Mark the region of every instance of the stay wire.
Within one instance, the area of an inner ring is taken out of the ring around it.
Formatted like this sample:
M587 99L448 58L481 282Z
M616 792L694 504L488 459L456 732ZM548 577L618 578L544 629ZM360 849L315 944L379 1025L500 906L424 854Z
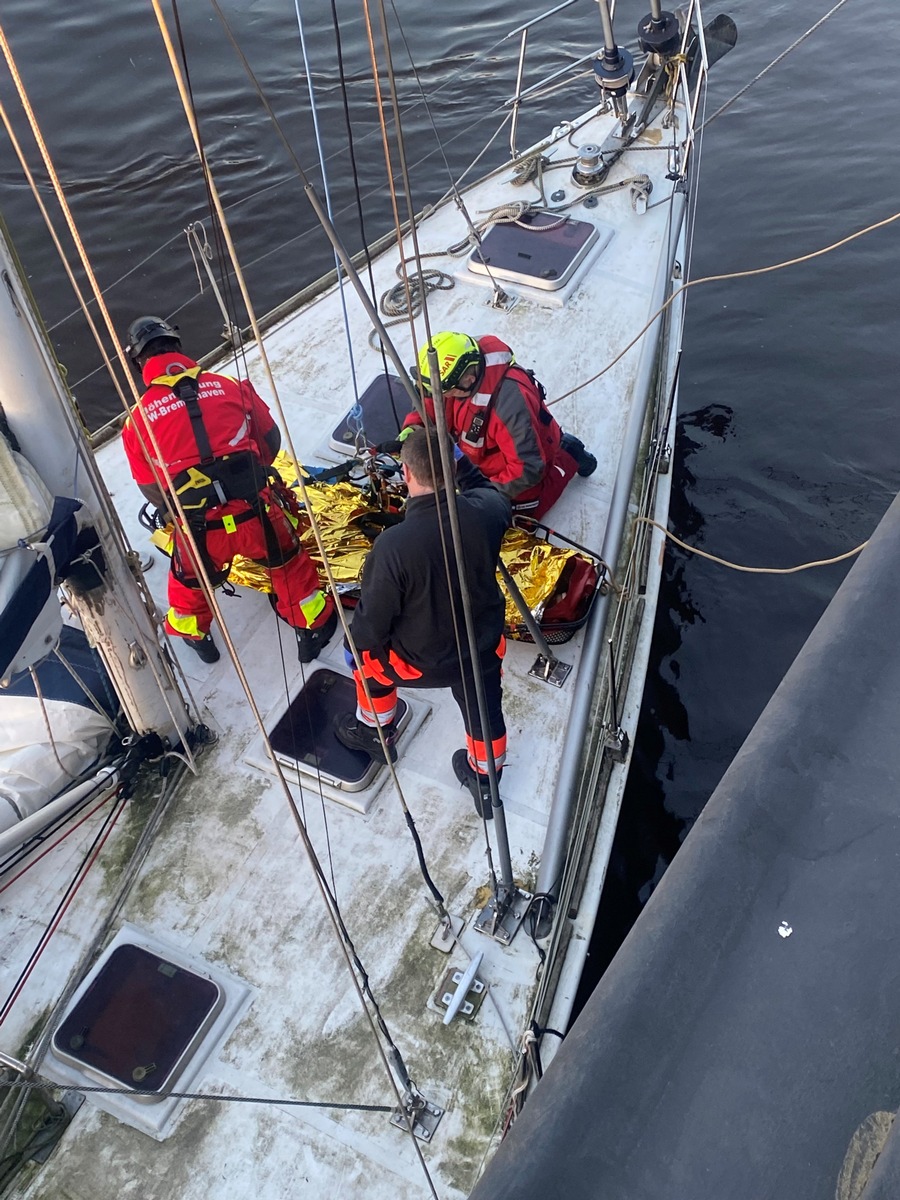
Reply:
M294 451L288 426L255 317L251 313L257 344L275 401L276 409L287 436L289 454L298 470L297 480L300 496L309 516L311 528L314 534L344 635L353 655L367 699L371 702L368 681L362 671L362 663L355 645L340 602L340 598L313 508L309 500L303 475L299 468L299 458ZM305 173L278 121L255 75L216 0L210 0L238 57L302 179L308 183ZM380 723L377 727L391 780L405 813L409 812L404 795L389 755ZM426 874L425 881L437 905L441 919L445 921L449 919L444 906L444 898L434 884L430 874ZM245 297L249 309L249 297Z
M890 216L880 220L850 234L827 246L800 256L762 267L707 276L687 281L674 290L668 298L621 351L598 372L561 395L546 402L548 407L560 403L600 378L619 362L675 300L679 296L689 289L702 285L759 276L802 264L835 251L855 240L886 226L900 219L900 210Z
M698 133L724 113L756 83L782 61L845 4L848 0L839 0L836 4L774 59L743 87L709 116L698 129Z
M211 183L211 173L197 113L192 84L186 44L180 19L178 0L170 0L174 19L188 100L195 117L195 134L197 142L197 153L207 201L207 209L212 229L220 289L228 316L227 321L231 328L236 327L237 304L232 273L227 271L226 264L228 258L225 235L213 194ZM233 346L235 364L242 376L247 377L246 348L241 340Z
M326 208L329 217L333 222L333 211L330 188L315 92L308 56L300 0L294 0L303 65L306 76L314 134ZM350 331L344 281L344 274L337 252L333 250L333 258L337 275L351 381L354 397L358 409L359 393L355 356Z
M128 1097L145 1096L167 1099L212 1101L220 1103L249 1104L283 1107L296 1107L323 1110L335 1110L351 1112L388 1113L394 1112L394 1107L388 1105L306 1100L280 1097L251 1096L181 1091L167 1091L162 1098L158 1091L143 1089L127 1089L96 1085L64 1084L51 1080L27 1079L0 1080L0 1088L28 1090L52 1088L62 1093L93 1094Z
M334 928L364 1015L370 1026L379 1056L401 1109L407 1116L407 1127L415 1152L432 1193L436 1196L428 1168L414 1135L410 1116L405 1106L395 1074L395 1069L408 1093L411 1082L401 1055L392 1038L360 964L360 976L355 968L358 958L351 958L352 943L338 911L333 903L322 866L272 747L259 709L233 642L223 626L228 648L255 720L261 732L285 798L291 811L328 914ZM275 407L286 433L291 458L298 462L268 356L215 184L210 172L209 184L232 262L256 340L258 352L273 396ZM160 7L160 0L151 0L185 112L196 146L200 150L196 116L188 96L178 65L170 35ZM336 584L325 553L320 529L309 504L302 472L298 472L298 482L323 561L331 592L340 613ZM210 584L209 577L201 561L198 565L198 574L204 583L211 608L222 625L222 615ZM385 1040L393 1063L392 1067L378 1029ZM216 0L210 0L224 22ZM245 57L239 52L241 60L249 70ZM345 634L349 632L341 612Z
M339 84L353 187L355 208L369 283L369 293L372 303L376 303L377 292L366 224L363 196L361 192L360 177L356 152L356 139L351 118L348 87L344 61L343 42L335 0L329 0L338 69ZM398 430L401 423L392 388L388 386L388 393L392 414ZM389 370L386 352L379 339L378 351L381 357L383 378L388 379ZM380 188L375 189L380 194Z
M383 4L379 5L383 41L388 62L387 69L398 144L413 251L411 260L402 254L402 225L394 182L394 173L384 105L379 82L379 66L368 0L364 0L363 7L370 52L373 80L376 90L376 103L382 130L382 142L398 244L401 248L401 274L407 298L411 341L414 348L417 342L409 276L406 267L407 261L415 261L418 276L422 273L421 255L413 212L411 191L399 121L397 98ZM443 557L457 658L463 689L467 729L477 728L472 719L471 702L468 694L462 636L459 617L451 583L450 554L442 514L442 505L446 507L453 537L453 554L463 602L464 572L461 549L453 532L455 514L450 507L456 503L453 491L455 481L444 473L442 452L440 469L435 462L433 439L429 436L427 442L430 470L434 481L444 476L444 488L435 487L435 499L438 515L438 529ZM481 814L486 856L493 894L497 895L499 890L486 816ZM428 345L432 342L426 295L423 298L422 310ZM487 749L491 744L490 730L482 727L482 738ZM480 665L472 656L470 647L472 671L480 670ZM438 438L442 436L440 418L437 426ZM438 410L439 395L435 401L435 415ZM424 401L420 392L424 420Z
M448 158L433 115L432 109L427 96L400 18L394 0L390 0L397 27L432 130L435 141L450 183L450 187L444 197L452 196L461 215L469 228L469 234L478 246L482 243L459 188L460 183L465 173L458 180L453 177ZM506 124L512 120L513 115L511 111L476 160L484 154ZM395 126L399 140L401 127L401 113L395 111ZM489 269L485 263L488 276L496 290L497 285ZM421 275L421 263L417 261L417 269ZM468 167L466 173L473 168L474 163Z
M91 844L56 907L47 926L38 941L29 958L0 1008L0 1026L4 1022L42 954L104 845L127 802L120 789L116 803L106 815Z
M446 439L448 434L439 383L434 403L444 487L435 490L439 516L442 490L450 522L454 557L467 636L472 677L475 687L479 720L488 768L491 794L501 808L492 744L493 740L484 697L484 680L470 608L467 573L456 509L455 481L448 464ZM384 0L377 0L397 149L413 254L409 261L415 261L418 277L422 278L422 260L404 138ZM402 248L402 231L395 189L389 139L378 77L378 65L368 0L364 0L363 7L366 22L388 178L398 240ZM450 581L449 555L442 519L438 523L445 565L457 653L469 728L474 728L468 692L461 633ZM414 347L417 343L406 256L401 256L402 275L406 289L411 341ZM486 816L481 814L494 896L499 895ZM433 344L427 305L427 295L422 295L422 311L428 346ZM427 441L432 478L438 480L430 437ZM510 878L503 881L512 887L514 882Z
M0 26L0 46L66 224L105 324L119 363L124 364L126 360L121 343L75 221L69 204L4 31ZM190 720L190 709L176 678L171 656L165 650L159 663L157 659L158 646L151 647L147 632L139 627L137 637L158 687L173 727L181 728L182 718ZM110 535L126 560L133 554L117 511L104 481L93 459L87 453L84 458L86 472L90 478L102 512L109 526ZM65 388L71 403L71 411L63 410L64 419L68 422L75 442L79 444L86 433L70 390ZM158 628L158 614L141 572L137 572L135 577L149 620ZM32 178L31 185L55 246L71 279L71 269ZM98 345L125 412L129 411L126 397L100 339ZM62 381L65 374L59 365L45 329L41 326L43 340L38 343L41 351L48 354L57 367ZM139 398L134 380L126 370L125 376L135 403ZM185 712L179 716L173 709L172 690L185 707ZM31 178L23 156L19 150L20 160L27 177ZM92 329L94 327L85 306L85 316Z

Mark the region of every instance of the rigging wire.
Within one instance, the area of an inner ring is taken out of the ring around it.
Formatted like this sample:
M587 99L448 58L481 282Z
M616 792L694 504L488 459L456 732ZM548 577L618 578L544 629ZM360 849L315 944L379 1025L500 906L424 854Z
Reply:
M0 46L68 228L115 348L120 363L125 362L125 356L73 217L60 181L4 31L0 26ZM126 560L133 561L133 554L112 499L95 464L86 455L84 461L110 533ZM174 728L180 728L181 723L172 706L170 687L181 696L170 656L164 651L162 659L165 682L161 679L156 659L144 629L139 627L136 631L137 640L153 675ZM9 130L11 139L55 246L74 285L73 277L50 219L17 141ZM156 609L140 571L135 573L136 584L151 620L158 624ZM85 316L96 337L104 359L109 363L110 375L126 413L128 405L95 327L85 307ZM73 401L72 412L64 414L68 421L80 420ZM138 399L136 387L131 376L127 376L134 400ZM57 363L47 337L45 349ZM73 425L73 438L78 443L80 430ZM75 287L76 295L81 299L81 292ZM60 379L65 376L59 367Z
M836 4L774 59L743 87L707 118L699 128L698 133L725 112L757 82L782 61L847 2L847 0L837 0Z
M316 884L321 894L361 1006L375 1039L377 1050L401 1109L407 1115L407 1127L419 1162L433 1195L437 1196L428 1168L413 1132L412 1119L401 1095L395 1070L408 1096L412 1097L414 1087L357 955L338 905L328 886L323 869L276 755L272 751L263 720L227 628L223 626L225 640L255 720L261 732L311 865ZM299 464L254 310L239 263L216 186L202 150L195 110L188 95L169 32L158 0L151 0L183 106L206 178L257 343L258 350L288 442L291 457ZM302 472L298 472L298 483L323 560L323 564L345 633L349 632L342 612L334 579L322 544L321 531L309 504ZM221 611L202 563L197 563L210 605L221 626ZM213 7L225 22L216 0L211 0ZM173 11L177 11L177 0L172 0ZM392 779L397 780L389 763ZM379 735L383 742L384 736L379 726Z
M305 31L302 17L300 0L294 0L303 65L306 76L313 128L326 208L329 218L333 220L333 213L330 188L319 121L318 107L308 58ZM354 396L357 402L351 415L351 421L357 422L357 435L362 433L361 419L362 411L358 404L359 394L355 357L350 331L343 272L338 255L334 250L334 261L337 274L351 380Z
M370 300L374 305L377 293L364 209L364 199L381 191L380 187L373 189L365 196L361 195L360 179L356 151L356 138L350 113L349 92L344 62L343 42L335 0L330 0L331 22L335 45L342 108L354 193L354 207L359 227L361 244L365 262ZM401 420L396 404L392 387L388 384L387 393L396 428L400 428ZM388 380L389 372L387 354L384 346L380 343L377 349L381 359L383 377Z
M87 970L105 944L138 872L146 858L156 833L183 774L179 767L164 779L154 810L147 821L119 881L117 890L90 944L86 947L74 969L70 972L68 981L45 1016L43 1028L28 1051L28 1057L33 1065L41 1060L58 1021ZM0 1145L4 1145L28 1098L28 1092L24 1091L13 1095L13 1103L0 1131Z
M458 666L462 682L467 728L475 728L465 669L462 634L454 596L451 587L450 555L440 508L443 499L451 528L451 540L469 649L469 656L492 795L500 807L490 725L487 717L482 674L468 592L467 575L459 528L443 401L438 379L434 395L434 407L444 488L435 490L439 517L438 526L448 590ZM422 279L422 264L399 108L384 6L383 2L378 4L399 158L413 252L418 277ZM378 109L382 130L382 143L398 242L402 249L402 233L389 140L380 85L377 55L368 0L362 0ZM481 814L486 856L494 897L499 897L498 881L493 861L493 850L487 828L486 814ZM406 262L401 250L401 270L406 292L411 342L415 348L417 341ZM423 296L422 311L427 341L431 346L432 334L427 305L427 297ZM432 479L440 478L435 459L433 441L430 437L427 442ZM504 883L512 887L511 868L503 862ZM420 395L421 410L424 414L424 398Z
M106 816L71 882L63 894L45 930L0 1008L0 1026L4 1022L60 923L87 876L89 871L110 835L127 802L124 792L120 787L116 803Z
M335 1110L353 1112L390 1113L394 1111L393 1106L332 1101L317 1101L291 1098L235 1095L195 1092L165 1091L165 1099L179 1099L206 1100L220 1103L253 1104ZM63 1084L53 1081L52 1086L56 1091L121 1096L127 1098L144 1096L159 1097L159 1092L145 1089L76 1084ZM27 1090L39 1089L48 1085L40 1080L19 1079L0 1081L0 1087Z
M309 516L311 528L316 540L331 594L334 598L344 637L354 657L365 693L371 703L368 681L362 671L361 661L340 602L340 598L322 539L319 524L309 500L303 473L298 469L297 486ZM287 438L290 456L299 468L300 460L293 447L290 429L281 402L258 324L246 288L234 248L229 239L232 262L247 305L262 364L272 391L276 409ZM237 42L216 0L210 0L240 61L256 91L288 153L294 162L312 203L313 195L308 179L241 48ZM381 725L377 724L377 728L391 781L400 801L408 827L414 831L414 824L393 764L390 760ZM449 923L449 917L444 906L444 899L426 869L423 874L442 922ZM210 177L210 186L227 237L227 226L215 186ZM413 833L420 865L425 864L417 834ZM328 215L321 213L319 219L326 220Z
M706 284L746 278L770 273L802 264L835 251L853 241L888 225L900 219L900 210L890 216L882 219L850 234L827 246L800 256L762 267L718 274L690 280L676 288L668 298L623 349L598 372L552 400L545 401L550 406L559 403L600 378L624 357L654 323L670 306L676 298L691 288Z
M59 837L27 863L19 872L0 886L0 895L6 890L92 816L116 793L111 791L110 795L104 797L91 811L69 826ZM0 864L0 877L30 854L40 835L36 835L35 839L25 844L24 853L18 856L10 855L16 860L7 865L7 863ZM58 826L71 820L73 813L69 810L59 818ZM93 797L89 794L78 807L78 811L90 803ZM108 780L98 781L98 789L107 786Z

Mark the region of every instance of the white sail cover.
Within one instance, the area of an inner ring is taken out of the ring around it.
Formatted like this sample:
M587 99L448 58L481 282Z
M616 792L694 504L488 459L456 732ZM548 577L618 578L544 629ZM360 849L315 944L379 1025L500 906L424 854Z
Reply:
M49 521L52 509L52 498L35 470L25 458L11 449L5 438L0 437L0 557L0 614L4 611L35 562L37 551L17 544L26 540L40 540L41 532ZM4 674L6 678L42 659L58 640L62 623L59 604L54 589L43 603Z
M39 700L32 696L5 695L0 695L0 834L41 808L73 783L99 756L110 739L110 720L91 708L65 701L45 699L43 712Z

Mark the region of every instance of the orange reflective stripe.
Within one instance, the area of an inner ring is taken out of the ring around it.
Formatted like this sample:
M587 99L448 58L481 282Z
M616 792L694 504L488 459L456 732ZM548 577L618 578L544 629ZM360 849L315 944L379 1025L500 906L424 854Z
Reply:
M466 739L469 765L478 773L484 775L488 774L488 767L485 743L467 735ZM495 766L498 771L505 765L507 746L507 737L504 735L492 741L492 749Z
M399 677L405 680L411 680L423 677L421 672L403 659L392 650L389 650L389 663Z
M393 720L396 713L396 690L392 689L386 696L373 695L370 701L366 695L358 672L354 670L354 677L356 685L357 707L357 718L366 724L373 727L376 723L376 716L382 726Z
M501 636L495 652L498 658L502 659L505 657L507 646L505 635L501 634Z

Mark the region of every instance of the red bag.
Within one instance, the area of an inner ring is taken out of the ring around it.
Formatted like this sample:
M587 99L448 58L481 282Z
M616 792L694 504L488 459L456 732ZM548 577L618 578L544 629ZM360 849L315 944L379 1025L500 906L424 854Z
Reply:
M541 627L578 621L588 612L598 580L598 572L594 564L583 558L575 555L566 563L549 604L545 609L540 621Z

